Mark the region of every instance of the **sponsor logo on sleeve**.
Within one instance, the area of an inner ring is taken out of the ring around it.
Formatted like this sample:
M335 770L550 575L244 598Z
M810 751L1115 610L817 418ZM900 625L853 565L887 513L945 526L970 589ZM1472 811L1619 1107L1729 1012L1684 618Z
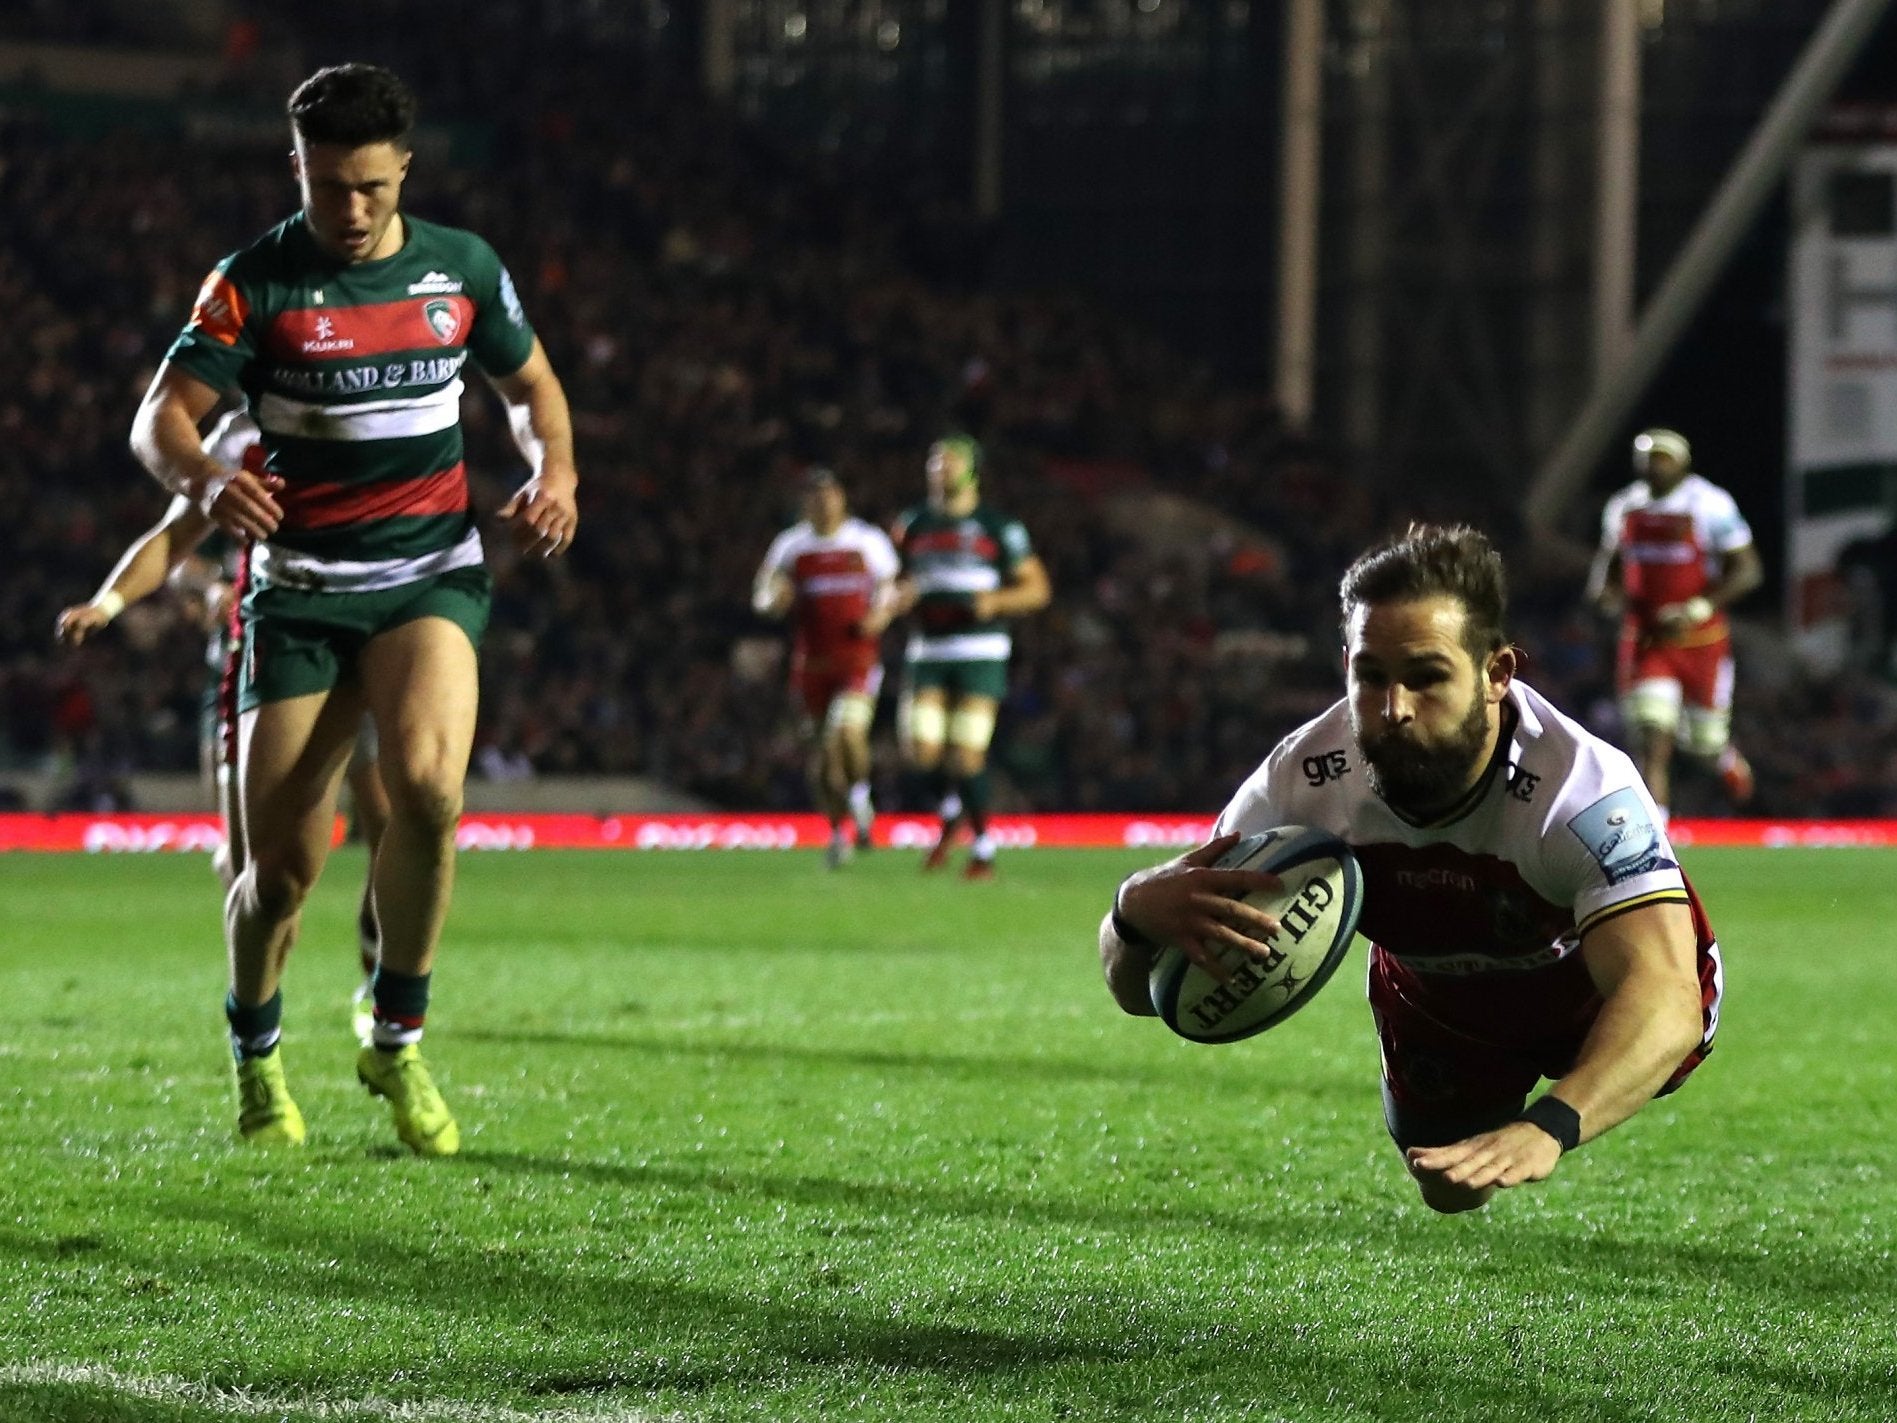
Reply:
M1598 862L1610 885L1656 871L1677 868L1676 862L1669 858L1652 814L1635 789L1625 787L1602 798L1568 821L1568 825Z
M1308 784L1315 789L1329 782L1339 780L1350 773L1350 766L1345 751L1339 749L1319 753L1303 758L1301 768Z
M190 317L189 328L221 344L234 347L239 340L248 311L248 304L242 294L222 271L215 271L206 279L199 292Z
M505 311L510 320L517 326L525 327L526 317L510 273L502 266L499 281L499 294Z

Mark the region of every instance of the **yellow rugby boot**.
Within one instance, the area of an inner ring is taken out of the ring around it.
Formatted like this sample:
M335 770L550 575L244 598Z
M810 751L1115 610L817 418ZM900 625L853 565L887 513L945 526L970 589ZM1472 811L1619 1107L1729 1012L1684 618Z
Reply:
M238 1125L239 1135L247 1143L260 1146L302 1145L306 1137L306 1127L302 1114L288 1092L279 1049L261 1057L243 1059L237 1063L236 1073L240 1110Z
M366 1089L389 1102L397 1135L417 1155L446 1156L459 1152L459 1128L446 1105L415 1043L391 1052L365 1045L357 1056L357 1074Z

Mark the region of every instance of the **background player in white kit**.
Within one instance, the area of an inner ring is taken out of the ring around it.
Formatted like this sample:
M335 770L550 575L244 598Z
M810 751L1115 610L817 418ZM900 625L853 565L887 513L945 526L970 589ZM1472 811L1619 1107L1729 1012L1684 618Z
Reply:
M207 703L201 724L200 763L224 826L225 840L212 864L226 892L246 863L241 824L233 803L236 750L235 659L238 649L232 613L245 577L248 548L239 548L227 566L198 552L217 528L210 518L182 497L174 497L162 517L127 548L89 601L62 610L54 634L65 645L78 647L122 612L168 583L192 602L207 635ZM373 723L365 716L347 772L356 828L366 846L370 869L388 817L388 801L378 770ZM262 450L257 426L241 407L223 416L202 443L207 457L263 475ZM365 880L357 915L359 960L364 975L352 999L351 1028L365 1042L373 1026L370 987L380 945L370 875Z
M1734 804L1744 804L1754 793L1751 766L1730 739L1734 673L1731 632L1724 610L1762 582L1761 562L1750 529L1729 492L1691 471L1691 445L1676 431L1656 428L1642 432L1634 441L1634 467L1641 478L1615 493L1604 508L1601 543L1589 575L1588 597L1605 611L1622 616L1615 679L1635 758L1663 816L1671 805L1671 761L1676 746L1714 770Z
M1109 989L1127 1013L1152 1014L1146 986L1156 942L1171 943L1221 977L1207 945L1221 942L1262 957L1280 925L1241 896L1278 885L1275 876L1212 867L1238 836L1290 823L1326 830L1353 846L1365 876L1360 932L1371 941L1369 996L1382 1050L1385 1122L1428 1206L1444 1213L1480 1208L1496 1189L1547 1178L1565 1152L1626 1120L1653 1096L1676 1089L1712 1048L1723 981L1719 948L1629 758L1567 717L1514 676L1518 656L1505 635L1506 596L1501 559L1479 532L1420 526L1360 557L1342 580L1347 697L1283 740L1225 808L1209 845L1125 880L1098 936ZM1531 1105L1527 1096L1543 1077L1553 1086Z
M802 709L805 731L811 745L810 786L816 804L832 825L827 864L840 868L855 847L869 846L872 822L870 732L882 679L880 640L893 612L898 556L887 534L848 513L847 496L833 471L819 466L806 472L802 520L776 536L754 577L753 606L759 613L775 618L790 615L794 623L791 686Z

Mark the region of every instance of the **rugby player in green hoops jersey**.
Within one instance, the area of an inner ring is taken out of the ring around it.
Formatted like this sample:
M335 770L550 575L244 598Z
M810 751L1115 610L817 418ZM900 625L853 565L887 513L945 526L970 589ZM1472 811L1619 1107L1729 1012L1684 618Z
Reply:
M327 856L337 788L365 708L376 724L391 815L372 872L382 935L371 1040L356 1057L358 1079L389 1103L398 1137L418 1155L455 1153L460 1131L419 1052L434 960L452 889L455 834L476 717L476 647L487 621L490 591L462 458L459 403L470 359L500 394L531 476L499 511L526 556L557 556L569 547L578 525L570 417L564 393L495 252L476 235L411 218L400 210L416 102L399 77L379 67L351 63L318 71L295 90L288 105L301 210L216 266L136 413L131 448L153 476L231 535L256 541L241 616L239 803L249 858L225 905L231 981L226 1007L237 1070L240 1137L255 1144L300 1144L306 1127L287 1086L279 1049L282 967L296 937L301 907ZM198 427L223 397L242 394L258 423L266 453L263 474L225 464L200 449Z
M974 438L957 433L935 442L926 458L928 501L902 514L892 534L905 570L898 586L897 611L913 615L899 709L899 731L905 757L940 805L941 835L923 862L925 870L943 866L964 820L974 839L965 874L975 880L992 875L995 849L988 827L990 793L987 753L1003 696L1012 643L1006 620L1040 610L1051 600L1050 581L1023 525L983 502L980 484L983 449Z

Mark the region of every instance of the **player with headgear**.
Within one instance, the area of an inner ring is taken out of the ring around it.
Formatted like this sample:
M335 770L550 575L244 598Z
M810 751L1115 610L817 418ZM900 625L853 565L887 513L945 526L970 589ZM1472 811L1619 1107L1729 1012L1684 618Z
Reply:
M1593 604L1620 617L1615 681L1634 756L1663 816L1671 806L1671 762L1676 747L1712 769L1735 805L1749 801L1755 787L1752 769L1731 738L1734 662L1728 608L1762 582L1762 568L1751 530L1730 493L1693 471L1691 444L1675 430L1656 428L1643 431L1633 441L1633 464L1639 479L1616 492L1605 505L1599 546L1586 589Z
M974 880L992 875L996 848L988 826L991 794L987 755L1005 693L1013 643L1008 620L1039 611L1052 599L1049 577L1022 524L985 501L981 485L984 454L981 444L968 434L955 432L933 443L926 459L927 501L902 513L892 535L903 564L898 610L912 614L898 715L900 737L908 765L922 777L942 820L938 840L924 859L926 869L944 864L964 823L974 836L965 874Z

